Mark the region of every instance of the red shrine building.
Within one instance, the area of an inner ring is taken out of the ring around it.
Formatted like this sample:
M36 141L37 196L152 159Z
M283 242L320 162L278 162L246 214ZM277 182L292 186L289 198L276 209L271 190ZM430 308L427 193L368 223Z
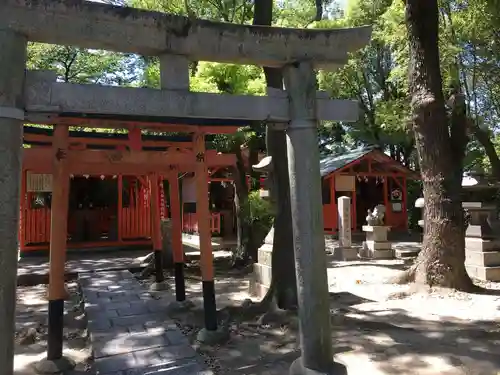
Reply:
M110 174L72 174L70 182L68 217L68 248L93 248L143 246L151 244L152 220L151 209L151 184L158 183L160 194L160 214L163 219L170 217L169 185L166 178L159 176L158 181L152 181L149 175L141 176L134 172L129 175L123 170L110 170ZM52 128L24 126L24 142L25 150L23 160L20 212L20 246L21 252L36 250L48 250L50 240L51 218L52 174L44 172L46 168L41 152L51 147L53 135ZM207 150L205 157L210 164L209 172L211 229L214 235L231 235L234 219L232 212L233 188L228 177L215 177L235 163L234 155L218 153L214 150ZM113 150L127 148L130 143L129 134L80 131L70 131L69 142L73 149ZM197 232L195 181L192 177L193 173L179 171L178 175L180 191L178 199L185 204L181 205L183 231L190 233ZM173 148L177 150L192 148L192 139L188 136L143 135L139 134L143 150L162 151Z
M380 204L384 205L386 209L385 218L385 224L395 231L408 229L407 179L419 179L418 174L407 168L376 148L361 148L337 155L333 155L323 158L320 163L320 170L322 178L322 189L324 228L326 233L336 233L338 228L338 222L337 199L342 196L347 196L351 198L352 231L359 231L366 222L367 211Z

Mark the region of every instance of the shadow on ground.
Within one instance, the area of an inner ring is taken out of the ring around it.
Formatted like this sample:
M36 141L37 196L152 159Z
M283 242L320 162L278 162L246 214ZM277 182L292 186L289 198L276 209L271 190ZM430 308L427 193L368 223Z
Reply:
M498 349L500 345L500 325L498 321L465 321L449 316L434 320L419 319L408 315L408 311L401 309L387 309L366 312L356 306L372 301L348 292L330 293L332 317L332 337L333 351L338 359L347 364L350 375L365 374L423 375L427 374L454 375L497 375L500 370L500 358ZM262 326L257 323L257 317L242 320L240 316L237 323L230 324L231 340L223 346L213 347L199 346L199 350L213 367L216 374L255 375L279 375L287 373L290 365L300 354L296 317L290 317L288 321L277 326ZM197 331L203 327L203 311L199 308L184 316L175 318L193 342ZM235 299L225 296L224 303L234 303ZM238 288L227 286L227 291L239 292ZM200 300L190 294L190 298Z

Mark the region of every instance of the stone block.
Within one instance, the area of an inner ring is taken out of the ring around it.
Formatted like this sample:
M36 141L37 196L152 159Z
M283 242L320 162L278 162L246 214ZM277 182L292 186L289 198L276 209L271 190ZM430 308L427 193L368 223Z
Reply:
M422 250L415 248L410 248L412 249L404 248L397 248L393 251L395 252L395 257L398 258L402 259L413 258L417 257L419 253Z
M384 250L391 250L392 248L392 243L387 241L378 241L368 240L363 242L363 246L371 251Z
M390 231L390 227L388 226L378 226L364 225L362 228L363 231L366 232L366 237L367 241L385 242L387 239L388 232Z
M269 289L269 285L264 285L260 283L253 276L250 278L249 285L249 291L250 295L261 298L265 296Z
M487 251L500 250L500 239L487 239L479 238L465 237L465 246L467 250L475 251L479 252L483 251Z
M487 267L471 265L466 265L466 269L470 277L486 281L493 281L497 282L500 281L500 266L496 267Z
M259 248L258 253L258 263L267 266L271 267L272 265L272 246L265 244Z
M466 265L487 267L491 267L500 266L500 251L485 252L481 251L471 251L468 249L466 249L465 254L465 263Z
M466 237L473 238L483 238L487 239L494 238L494 234L492 231L491 227L485 222L486 223L478 224L469 224L466 230Z
M337 205L339 217L338 223L338 227L339 241L341 247L346 248L350 248L352 244L351 221L351 199L346 196L342 196L337 199Z
M390 259L394 258L394 251L391 249L379 250L375 250L367 248L366 251L369 258L378 259Z
M354 247L335 247L333 251L333 258L334 260L343 261L349 261L358 259L358 248Z
M269 266L264 265L259 263L255 263L254 266L254 279L259 283L268 286L271 284L272 274L272 268Z

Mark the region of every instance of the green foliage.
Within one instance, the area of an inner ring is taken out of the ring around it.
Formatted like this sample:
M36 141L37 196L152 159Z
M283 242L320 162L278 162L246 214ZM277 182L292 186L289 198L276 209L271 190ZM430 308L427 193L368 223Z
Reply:
M65 82L76 83L88 83L112 85L129 85L137 79L135 71L138 68L137 63L133 58L107 51L91 50L73 47L34 43L29 43L27 67L30 69L55 70L58 75L58 80Z
M246 208L248 221L251 228L252 239L255 243L257 247L259 246L273 225L274 219L274 214L272 206L270 202L260 197L259 191L254 191L249 194Z
M249 194L248 201L248 210L249 218L250 222L260 221L268 224L272 224L273 217L274 213L273 212L272 205L269 201L264 199L260 197L259 191L254 191Z

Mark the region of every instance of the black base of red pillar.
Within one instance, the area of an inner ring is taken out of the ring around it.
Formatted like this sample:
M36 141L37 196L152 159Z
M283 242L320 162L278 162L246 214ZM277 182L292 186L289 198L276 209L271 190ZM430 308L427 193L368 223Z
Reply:
M186 297L185 283L184 274L184 264L185 263L181 262L179 263L175 263L174 265L174 269L175 287L176 299L179 303L185 301Z
M213 331L217 330L217 313L215 295L215 290L214 281L213 280L209 281L202 281L203 293L204 310L205 318L205 328L209 331Z
M64 317L64 299L59 299L55 300L50 300L48 308L48 326L47 359L50 360L57 360L62 358L63 350L63 339Z
M160 283L164 281L163 268L163 257L162 250L154 250L154 254L155 274L155 281L156 283Z

